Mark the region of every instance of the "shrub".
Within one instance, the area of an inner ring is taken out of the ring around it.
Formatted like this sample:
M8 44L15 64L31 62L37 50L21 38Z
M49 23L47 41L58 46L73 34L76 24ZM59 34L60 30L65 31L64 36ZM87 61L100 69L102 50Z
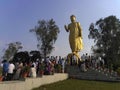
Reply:
M24 74L25 73L30 71L30 66L24 66L22 70Z

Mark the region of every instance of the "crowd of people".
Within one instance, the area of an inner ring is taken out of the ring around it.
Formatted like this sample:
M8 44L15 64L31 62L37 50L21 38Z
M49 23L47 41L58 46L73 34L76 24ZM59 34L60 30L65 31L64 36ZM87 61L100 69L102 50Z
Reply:
M103 61L105 60L100 57L97 58L93 56L91 56L86 53L87 54L83 54L81 57L82 62L81 65L81 69L82 71L86 71L90 68L96 68L94 69L100 68L98 67L104 68L105 62Z
M69 64L72 65L78 65L79 69L84 72L88 70L90 68L100 68L98 67L104 68L105 62L103 61L105 60L100 57L97 58L93 56L88 55L88 53L85 54L84 53L78 61L77 58L73 53L73 57L72 55L69 61Z
M43 57L40 61L40 59L32 60L28 62L24 62L20 61L14 62L11 60L8 62L7 60L3 60L0 67L2 68L2 71L3 81L8 80L6 81L11 80L16 80L26 77L35 77L33 78L38 77L44 75L53 75L55 73L62 73L66 72L66 69L67 65L71 65L72 66L77 65L81 71L86 72L89 68L93 67L91 68L96 68L100 67L104 68L104 59L103 59L100 57L97 58L97 59L92 56L91 56L86 53L82 55L80 60L77 60L77 57L73 54L69 59L69 55L67 58L63 58L60 56L55 56L55 57L53 56L49 57L49 56L44 59Z
M45 60L44 58L40 60L38 59L37 59L33 61L32 60L29 62L23 62L19 61L17 62L13 62L12 60L8 62L7 60L3 60L1 64L2 70L3 81L13 80L17 80L21 78L23 78L27 76L28 77L36 77L44 75L53 75L55 73L64 73L65 71L65 69L66 59L61 57L60 55L59 57L57 56L55 57L53 56L49 57L45 57L47 58Z

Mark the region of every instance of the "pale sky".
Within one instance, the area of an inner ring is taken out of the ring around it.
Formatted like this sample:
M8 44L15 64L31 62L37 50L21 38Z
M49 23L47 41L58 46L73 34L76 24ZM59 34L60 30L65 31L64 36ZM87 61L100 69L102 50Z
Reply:
M27 50L28 51L33 50L37 50L36 44L37 46L37 40L34 34L29 32L30 29L34 28L37 24L38 20L42 20L43 19L48 20L52 18L55 20L60 29L60 33L56 42L54 46L55 46L55 49L51 55L58 56L66 56L69 52L70 54L71 50L69 46L69 42L68 39L69 33L66 32L63 25L71 23L70 22L70 15L74 14L76 17L78 22L80 22L83 30L83 36L84 48L81 52L81 54L86 53L90 53L91 46L93 45L93 40L89 40L88 37L89 30L88 29L91 22L95 22L94 23L101 18L104 18L111 15L115 15L116 17L120 19L120 0L0 0L0 55L2 51L5 47L6 47L8 43L13 42L19 41L22 43L23 47L23 51Z

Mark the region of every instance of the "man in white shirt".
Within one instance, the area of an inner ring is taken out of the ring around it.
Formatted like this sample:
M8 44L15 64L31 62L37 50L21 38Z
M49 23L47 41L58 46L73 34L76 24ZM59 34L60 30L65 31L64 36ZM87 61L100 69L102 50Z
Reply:
M14 72L15 66L12 62L13 61L9 61L8 72L8 76L7 74L8 80L12 80Z

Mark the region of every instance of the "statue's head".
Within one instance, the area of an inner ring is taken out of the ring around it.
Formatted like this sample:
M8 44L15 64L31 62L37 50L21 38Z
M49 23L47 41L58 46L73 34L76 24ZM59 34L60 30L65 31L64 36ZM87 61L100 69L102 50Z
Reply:
M75 22L76 20L76 19L75 15L72 15L70 16L71 22Z

